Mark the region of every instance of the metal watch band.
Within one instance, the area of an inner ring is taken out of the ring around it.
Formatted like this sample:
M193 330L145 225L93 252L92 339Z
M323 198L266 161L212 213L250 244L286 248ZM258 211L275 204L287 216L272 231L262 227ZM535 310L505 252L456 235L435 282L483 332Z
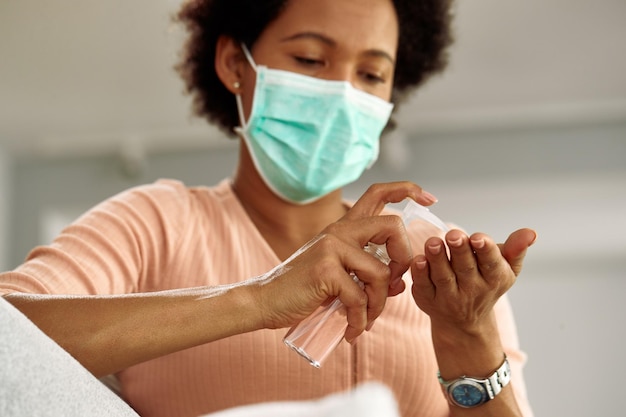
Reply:
M490 376L485 380L487 389L488 393L490 399L492 399L501 392L504 387L510 382L511 377L511 373L510 366L508 360L505 355L504 363Z
M477 383L484 387L487 395L484 399L484 402L494 399L511 380L511 369L507 358L505 354L503 364L492 374L485 379L463 376L454 380L448 381L443 380L438 372L438 379L441 384L446 397L453 402L456 403L452 397L450 392L450 388L459 383L465 381L472 383Z

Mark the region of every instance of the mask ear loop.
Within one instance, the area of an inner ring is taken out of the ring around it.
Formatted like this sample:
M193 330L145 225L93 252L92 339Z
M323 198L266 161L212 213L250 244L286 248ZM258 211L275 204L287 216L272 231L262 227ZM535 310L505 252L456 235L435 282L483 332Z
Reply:
M245 56L247 60L253 69L257 72L257 66L251 54L251 53L245 43L241 43L241 46Z
M245 135L245 131L247 128L247 124L245 120L241 96L238 92L235 96L240 124L241 126L236 127L233 129L236 134ZM242 42L241 44L242 50L247 60L256 73L257 72L257 66L247 46Z

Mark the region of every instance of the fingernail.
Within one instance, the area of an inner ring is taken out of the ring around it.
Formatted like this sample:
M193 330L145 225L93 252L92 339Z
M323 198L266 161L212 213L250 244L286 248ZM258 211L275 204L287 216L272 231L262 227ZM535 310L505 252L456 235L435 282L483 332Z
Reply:
M347 339L345 340L351 345L355 345L358 340L358 337L355 337L349 340Z
M430 252L434 255L438 255L441 251L441 245L439 244L435 244L433 245L429 245L428 248Z
M475 249L480 249L484 247L485 245L485 240L482 238L472 238L471 241L472 247Z
M448 244L453 247L460 247L462 244L462 239L460 236L459 238L451 240L448 240Z
M434 203L438 202L438 198L429 192L424 190L422 190L422 196L429 201L433 203Z
M415 262L416 267L420 270L424 270L425 269L427 265L427 261L423 259L420 259Z

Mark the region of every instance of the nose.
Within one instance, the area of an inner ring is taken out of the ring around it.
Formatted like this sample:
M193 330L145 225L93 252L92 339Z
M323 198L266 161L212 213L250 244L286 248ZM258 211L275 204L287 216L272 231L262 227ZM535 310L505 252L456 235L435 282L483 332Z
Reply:
M347 62L336 62L338 63L333 63L323 75L322 78L329 80L338 81L346 81L350 83L355 87L357 86L356 70Z

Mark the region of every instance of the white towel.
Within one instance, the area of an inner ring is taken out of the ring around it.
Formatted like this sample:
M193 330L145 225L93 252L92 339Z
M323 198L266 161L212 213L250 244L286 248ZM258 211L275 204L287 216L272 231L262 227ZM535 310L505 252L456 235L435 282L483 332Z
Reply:
M377 382L368 382L357 387L351 391L329 395L318 400L286 402L272 402L238 407L215 413L208 414L202 417L347 417L351 416L368 417L400 417L397 403L393 394L389 388Z

